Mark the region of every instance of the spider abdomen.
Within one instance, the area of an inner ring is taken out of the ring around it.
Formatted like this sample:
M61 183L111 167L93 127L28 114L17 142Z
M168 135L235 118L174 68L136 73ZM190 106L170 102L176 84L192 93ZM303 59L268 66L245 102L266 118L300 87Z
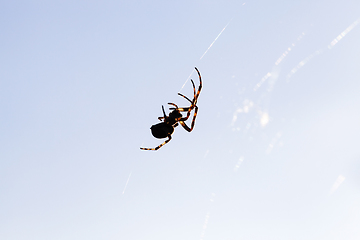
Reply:
M156 138L165 138L172 134L174 131L174 127L164 122L153 125L152 125L150 129L151 129L152 135Z

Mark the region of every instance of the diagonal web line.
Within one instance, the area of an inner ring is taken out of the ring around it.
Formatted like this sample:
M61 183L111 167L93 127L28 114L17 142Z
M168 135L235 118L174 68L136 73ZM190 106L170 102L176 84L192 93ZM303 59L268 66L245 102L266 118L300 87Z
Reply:
M217 40L220 36L230 23L233 19L235 17L233 17L221 31L217 36L213 42L212 42L208 48L200 58L200 60L201 60L212 46Z
M125 191L127 186L132 173L132 171L129 175L129 176L126 183L123 191L122 193L123 195Z

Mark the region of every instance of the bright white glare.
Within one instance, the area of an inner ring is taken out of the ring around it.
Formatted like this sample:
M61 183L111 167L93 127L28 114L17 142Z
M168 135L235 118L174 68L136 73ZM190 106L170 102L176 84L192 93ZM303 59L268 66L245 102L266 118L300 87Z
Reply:
M287 81L288 81L290 77L294 74L307 63L314 57L322 53L323 53L324 50L321 49L316 51L307 57L303 60L299 62L297 66L293 68L287 76ZM327 49L331 49L342 39L355 27L360 23L360 19L358 19L355 21L341 33L333 40L331 42L327 47L329 48Z
M259 111L260 117L260 123L262 127L265 127L269 122L269 116L267 112L265 112Z
M273 90L275 84L278 79L280 74L280 70L279 67L275 66L274 66L273 70L272 70L270 79L268 81L268 87L267 91L270 92Z
M318 50L316 51L307 57L303 60L299 62L297 66L293 68L287 76L287 81L288 81L290 77L294 74L307 63L314 57L322 53L324 51L322 50Z
M260 81L257 85L256 83L256 87L255 85L254 90L255 91L259 88L260 88L263 83L270 77L271 77L271 72L268 72Z
M294 43L292 43L290 48L289 46L288 48L278 59L275 63L275 65L279 65L281 62L289 53L296 44ZM304 31L297 39L297 41L300 41L303 37L305 35Z
M264 82L270 78L273 80L270 82L270 86L268 90L269 91L271 91L279 75L279 69L276 68L285 58L296 45L303 37L305 34L303 31L302 33L296 40L296 42L291 44L291 46L286 49L280 57L276 60L275 65L272 71L270 72L269 72L263 76L259 83L257 83L253 90L256 91L262 86Z
M328 45L328 49L330 49L334 47L343 37L347 34L359 23L360 23L360 19L358 19L354 22L340 34Z
M235 173L237 170L238 170L244 159L244 158L245 157L241 156L238 161L234 168Z
M243 107L241 108L239 108L234 112L232 122L231 121L231 126L233 126L237 120L239 112L240 113L248 113L253 106L254 106L254 102L250 101L252 100L246 99L243 102Z
M201 234L201 238L199 239L203 240L204 239L205 231L207 227L210 215L210 213L208 212L205 218L205 221L203 225L203 229Z

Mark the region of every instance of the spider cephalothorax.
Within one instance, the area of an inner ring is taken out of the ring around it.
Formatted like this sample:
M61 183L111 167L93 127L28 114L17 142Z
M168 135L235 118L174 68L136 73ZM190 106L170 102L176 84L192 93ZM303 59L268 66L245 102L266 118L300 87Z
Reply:
M151 130L152 134L155 138L169 138L165 142L154 148L139 148L145 150L157 150L171 140L171 136L174 131L174 128L178 126L179 122L183 128L189 132L193 130L197 113L198 112L198 108L196 104L202 87L202 81L200 73L196 67L195 68L199 76L200 84L198 89L196 93L196 91L194 82L191 80L193 86L194 92L194 96L193 100L191 100L179 92L178 95L183 97L191 103L190 107L183 108L179 108L176 104L172 103L167 103L175 107L169 109L173 111L170 112L168 117L165 113L164 107L162 105L163 117L158 118L162 122L151 126ZM190 116L191 112L194 108L195 110L191 124L191 127L188 127L185 122ZM182 116L181 112L187 112L186 118Z

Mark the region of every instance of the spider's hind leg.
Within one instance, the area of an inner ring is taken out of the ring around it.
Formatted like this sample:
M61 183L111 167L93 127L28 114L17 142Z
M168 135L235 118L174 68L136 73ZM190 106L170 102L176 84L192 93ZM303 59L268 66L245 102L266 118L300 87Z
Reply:
M163 146L167 143L172 139L170 134L168 137L168 139L158 146L154 148L144 148L140 147L141 150L151 150L156 151L157 150Z

